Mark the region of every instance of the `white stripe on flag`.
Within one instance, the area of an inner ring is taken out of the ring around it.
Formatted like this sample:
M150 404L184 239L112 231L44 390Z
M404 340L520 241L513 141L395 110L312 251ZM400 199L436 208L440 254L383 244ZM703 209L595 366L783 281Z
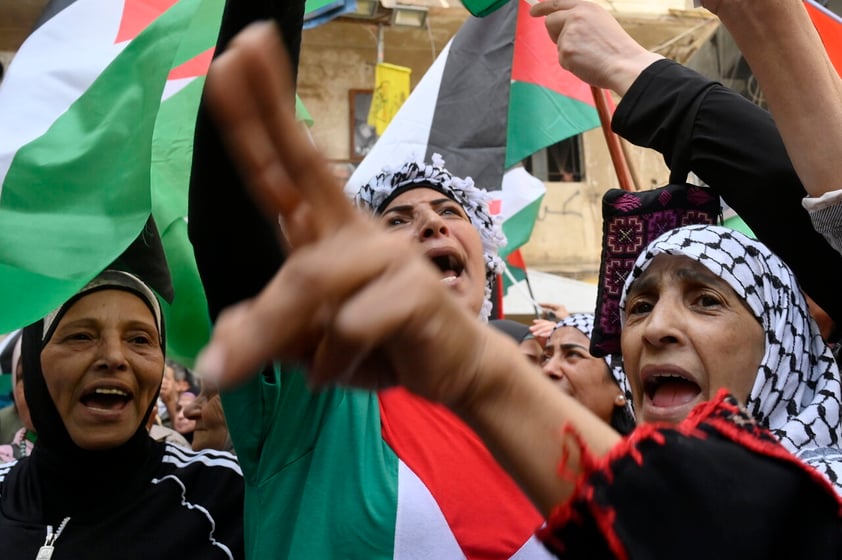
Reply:
M400 166L411 154L424 159L426 153L430 130L441 83L441 79L452 40L445 47L396 114L384 133L377 141L373 148L356 169L346 185L346 193L353 194L386 166Z
M46 22L24 42L10 65L0 88L0 190L9 170L13 157L20 147L41 136L93 82L107 65L121 52L127 43L114 45L122 16L123 2L112 0L78 0Z
M503 220L507 220L531 204L545 194L546 188L543 182L530 174L522 167L515 167L504 174L503 178L502 189L491 193L494 198L501 200L500 215Z
M166 82L162 95L162 102L167 100L181 91L196 79L196 77L185 78L171 79Z

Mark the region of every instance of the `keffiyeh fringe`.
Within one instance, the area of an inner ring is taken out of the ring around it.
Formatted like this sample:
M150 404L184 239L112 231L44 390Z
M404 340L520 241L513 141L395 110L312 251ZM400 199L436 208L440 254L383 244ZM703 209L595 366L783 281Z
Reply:
M486 265L486 282L485 297L480 315L483 320L487 320L492 310L492 288L497 276L503 272L503 263L498 254L500 248L506 246L506 240L499 217L490 214L489 207L491 197L488 192L475 186L472 177L462 178L455 176L444 168L444 161L440 154L433 154L431 164L427 164L423 160L413 156L399 166L387 166L366 184L362 185L352 199L355 205L377 215L389 201L402 192L417 187L429 187L439 191L456 201L464 209L475 228L480 232Z

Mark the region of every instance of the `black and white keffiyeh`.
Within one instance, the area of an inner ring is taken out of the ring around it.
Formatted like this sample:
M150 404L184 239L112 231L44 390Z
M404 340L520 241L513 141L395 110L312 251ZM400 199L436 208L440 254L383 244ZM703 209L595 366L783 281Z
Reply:
M747 410L763 425L775 433L786 448L823 472L842 495L842 464L838 460L841 454L823 452L837 449L842 439L842 423L840 419L842 388L836 363L829 349L822 338L795 277L787 265L764 245L736 231L721 226L695 225L677 228L662 235L647 246L638 258L624 286L620 307L624 308L627 295L632 284L646 269L655 257L662 254L686 256L700 263L729 284L757 318L765 333L765 350L754 385L746 403Z
M632 425L635 421L635 417L632 403L633 399L629 381L622 366L622 361L619 356L607 355L603 357L610 371L610 372L626 399L626 413ZM573 313L557 322L552 332L561 327L572 327L577 329L590 340L593 334L595 321L595 315L592 313Z
M455 176L444 167L444 161L440 154L433 154L430 164L413 156L399 166L387 166L354 194L353 201L356 206L367 210L375 215L379 215L394 198L407 191L416 188L431 188L454 200L464 209L471 222L481 235L486 265L486 283L485 298L480 315L483 320L487 320L492 310L491 295L493 284L497 275L503 272L503 264L498 254L500 248L506 245L506 239L498 216L492 215L489 210L490 196L486 190L477 187L471 177L462 178Z

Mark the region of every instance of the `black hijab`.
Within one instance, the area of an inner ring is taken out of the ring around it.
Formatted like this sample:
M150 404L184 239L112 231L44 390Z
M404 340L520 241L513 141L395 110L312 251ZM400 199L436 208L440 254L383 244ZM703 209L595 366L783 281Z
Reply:
M115 507L124 504L144 488L150 478L146 475L160 464L163 449L149 438L146 426L157 400L158 392L148 405L145 416L129 440L113 449L85 450L74 443L50 395L41 367L41 351L49 341L56 327L68 309L81 298L95 291L113 289L128 291L143 300L151 310L158 326L162 352L164 347L163 318L158 300L148 285L132 274L107 269L59 308L44 318L23 329L22 358L25 393L38 438L27 468L23 470L17 483L27 485L27 492L19 493L39 502L39 507L29 507L44 518L35 521L57 523L65 517L94 518L104 515Z

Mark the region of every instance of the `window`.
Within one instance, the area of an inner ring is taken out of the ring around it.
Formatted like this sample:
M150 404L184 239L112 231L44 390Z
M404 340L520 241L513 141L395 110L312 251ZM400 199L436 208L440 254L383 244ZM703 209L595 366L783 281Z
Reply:
M544 181L553 182L576 182L584 180L584 168L581 135L577 135L561 141L537 152L523 161L525 169L534 176Z
M372 100L373 91L369 90L349 90L349 101L350 109L349 113L350 137L350 161L360 162L368 153L374 145L378 138L374 127L368 125L368 115Z

